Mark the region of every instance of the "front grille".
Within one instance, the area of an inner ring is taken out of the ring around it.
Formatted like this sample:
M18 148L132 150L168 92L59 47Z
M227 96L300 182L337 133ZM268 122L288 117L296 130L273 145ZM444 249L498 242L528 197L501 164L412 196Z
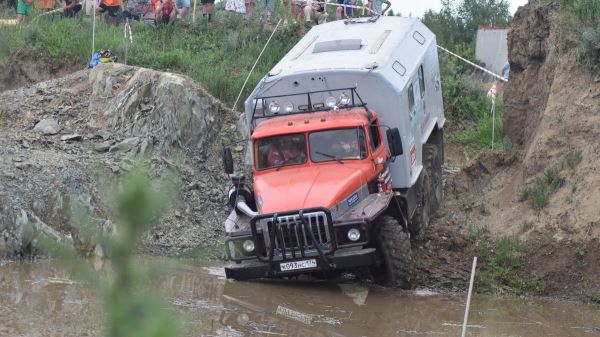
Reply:
M283 216L278 216L275 226L272 218L266 219L267 235L265 239L268 248L272 237L274 240L274 255L278 255L284 258L291 257L304 256L306 252L317 251L316 245L319 244L321 249L328 252L332 247L332 236L329 228L328 219L325 212L304 213L305 224L303 224L298 214Z

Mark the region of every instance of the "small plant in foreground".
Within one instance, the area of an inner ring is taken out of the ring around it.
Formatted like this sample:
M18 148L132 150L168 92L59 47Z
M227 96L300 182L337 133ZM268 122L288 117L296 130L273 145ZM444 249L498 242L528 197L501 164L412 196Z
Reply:
M586 255L587 251L587 247L585 245L581 245L581 246L576 247L575 252L578 257L584 257Z
M591 300L593 303L600 304L600 291L597 292L592 296Z
M533 227L533 222L528 220L529 221L525 221L521 224L520 231L521 233L525 233L532 229Z
M172 180L159 183L149 179L147 173L137 166L119 185L119 190L115 192L113 214L118 221L119 226L116 234L105 234L88 220L92 217L83 211L74 215L83 236L92 237L110 253L112 273L108 276L98 275L86 260L77 254L74 248L57 243L42 235L39 239L42 247L61 259L74 270L75 274L94 289L98 289L104 305L106 324L106 336L111 337L175 337L181 335L182 327L179 320L167 307L155 290L151 289L152 280L160 275L156 268L143 267L135 258L135 248L143 236L158 220L161 214L168 206L176 186ZM158 186L152 188L153 184Z
M570 172L574 172L574 169L581 163L582 159L582 152L581 150L577 150L568 153L565 158L568 168L572 171Z

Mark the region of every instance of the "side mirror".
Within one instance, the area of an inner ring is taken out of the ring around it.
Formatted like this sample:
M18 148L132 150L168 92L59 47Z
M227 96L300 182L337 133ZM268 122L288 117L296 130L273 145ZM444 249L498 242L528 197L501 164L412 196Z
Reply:
M392 158L403 154L403 150L401 137L398 128L390 128L392 129L387 129L386 134L389 147Z
M226 174L233 174L234 172L234 166L232 154L231 149L228 147L224 147L223 151L223 155L222 157L224 166L224 170Z

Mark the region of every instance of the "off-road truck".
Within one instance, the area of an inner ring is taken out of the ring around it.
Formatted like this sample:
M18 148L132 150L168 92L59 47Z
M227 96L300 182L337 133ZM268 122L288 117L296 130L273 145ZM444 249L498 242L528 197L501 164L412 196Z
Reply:
M373 17L333 22L313 27L299 42L260 82L245 102L246 123L248 134L248 169L234 173L231 151L226 147L223 157L226 171L233 178L228 200L233 209L225 222L227 255L233 263L225 268L226 276L235 279L274 278L304 274L328 275L343 270L370 269L378 280L391 285L407 288L414 286L415 274L410 237L418 234L428 225L429 217L442 203L443 126L444 122L438 60L435 37L419 20L399 17Z

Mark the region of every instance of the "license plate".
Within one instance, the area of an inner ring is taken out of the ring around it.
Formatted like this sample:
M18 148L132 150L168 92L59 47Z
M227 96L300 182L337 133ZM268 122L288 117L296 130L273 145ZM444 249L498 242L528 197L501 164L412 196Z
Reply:
M317 263L315 259L309 259L311 260L294 261L292 262L280 263L280 270L283 271L288 271L295 270L312 268L316 268L317 267Z

